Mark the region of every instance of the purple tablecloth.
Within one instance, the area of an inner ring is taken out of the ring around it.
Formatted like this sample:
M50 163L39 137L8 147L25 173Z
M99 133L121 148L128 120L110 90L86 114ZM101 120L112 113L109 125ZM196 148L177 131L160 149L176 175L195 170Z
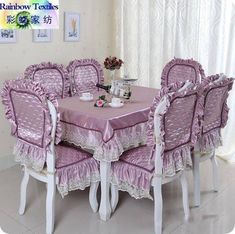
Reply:
M157 89L133 86L132 89L131 103L126 103L122 108L114 108L110 107L100 108L94 107L94 101L88 102L81 101L77 96L59 100L59 109L63 131L63 138L61 139L85 148L94 150L94 157L98 160L113 161L118 160L119 157L125 149L145 142L146 138L146 125L151 104L158 91ZM102 91L94 94L95 98L105 93Z

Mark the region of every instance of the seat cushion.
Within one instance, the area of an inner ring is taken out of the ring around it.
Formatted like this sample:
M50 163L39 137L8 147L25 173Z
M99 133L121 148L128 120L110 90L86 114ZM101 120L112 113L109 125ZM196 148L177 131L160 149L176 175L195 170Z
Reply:
M119 190L126 191L133 197L137 199L146 197L152 199L150 194L151 180L153 176L155 168L154 165L154 146L142 146L127 151L120 157L119 161L113 163L112 165L111 182L118 186ZM190 147L181 146L182 147L164 154L163 163L163 168L162 172L164 177L170 177L174 176L179 172L189 167L190 168L192 164L191 157Z
M147 146L140 146L142 147L135 148L124 152L119 161L112 163L111 182L118 186L119 190L126 191L133 197L137 199L146 197L152 199L152 198L149 192L151 185L151 179L153 175L154 171L154 165L151 159L153 154L153 147Z
M77 147L63 143L58 145L55 147L56 155L56 171L57 187L60 193L63 197L69 193L67 192L78 189L84 190L86 187L90 186L91 182L96 182L100 180L99 169L99 163L93 158L91 154Z

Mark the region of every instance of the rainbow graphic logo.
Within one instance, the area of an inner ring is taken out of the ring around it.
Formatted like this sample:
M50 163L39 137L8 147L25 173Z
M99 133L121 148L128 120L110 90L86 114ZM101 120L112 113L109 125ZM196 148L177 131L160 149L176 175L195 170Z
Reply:
M0 29L59 29L59 0L0 0Z

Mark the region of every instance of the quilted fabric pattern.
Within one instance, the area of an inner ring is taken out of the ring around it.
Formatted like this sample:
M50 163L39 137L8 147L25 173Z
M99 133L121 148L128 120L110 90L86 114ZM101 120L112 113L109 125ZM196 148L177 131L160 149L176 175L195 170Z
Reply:
M80 148L72 146L74 145L63 144L57 145L55 148L57 158L56 159L56 175L58 183L57 182L57 187L60 193L63 197L69 193L67 192L79 189L84 190L85 188L90 186L92 182L96 182L100 181L99 164L92 156L91 154L84 151Z
M202 86L204 97L204 115L202 121L202 134L199 141L200 150L203 152L207 152L213 150L218 147L222 145L221 128L225 127L227 123L229 110L227 103L227 99L229 94L229 92L232 88L233 84L233 78L227 78L225 77L221 79L220 75L216 74L208 77L205 79L201 86Z
M92 65L86 65L82 66L77 66L74 72L74 78L76 89L76 90L78 93L87 92L91 92L95 90L97 90L96 83L100 82L99 81L96 68Z
M165 116L165 151L170 150L187 143L190 142L191 138L191 133L192 121L194 117L195 105L197 97L197 95L192 94L191 96L185 97L175 98L177 99L172 100L171 104L167 113Z
M43 168L46 160L47 151L49 150L49 145L52 139L51 132L52 126L50 113L47 102L49 99L57 110L57 101L54 96L49 95L47 96L40 84L28 79L22 79L20 80L14 80L6 81L3 89L1 93L2 98L2 102L5 106L5 115L11 124L11 134L16 137L16 143L14 148L15 160L30 167L40 172ZM55 139L55 143L58 144L61 138L61 134L62 134L59 115L57 113L57 118Z
M56 69L49 69L45 68L45 69L38 70L34 73L33 80L40 83L47 93L54 93L57 97L61 97L63 94L62 95L63 85L63 77L61 73Z
M92 154L89 153L77 147L76 148L70 145L70 146L64 144L60 144L55 147L55 149L57 158L56 159L56 167L57 169L61 169L70 165L73 165L81 162L84 160L92 160L93 162Z
M118 162L114 162L112 166L112 171L111 182L116 185L117 185L119 190L127 191L132 196L137 199L144 197L151 198L149 193L151 185L151 181L154 175L154 170L153 160L157 159L154 157L162 157L163 162L162 169L155 172L158 176L167 177L172 177L177 173L192 165L191 154L191 147L197 142L200 129L199 122L198 120L202 118L203 110L203 98L198 87L197 86L193 86L180 90L184 84L179 84L174 87L175 91L169 88L165 88L161 90L159 98L155 99L153 105L158 105L159 109L154 121L157 127L156 139L151 140L150 144L155 140L155 144L131 150L124 153ZM153 147L156 147L156 153L153 154Z
M220 87L214 88L209 91L208 92L205 99L204 121L203 124L203 133L205 133L213 129L217 128L221 126L222 119L222 115L221 115L224 103L227 98L226 93L227 95L228 89L228 87L226 86L224 87Z
M153 173L154 166L151 162L150 164L150 160L152 157L153 151L153 147L144 146L140 146L142 147L135 148L124 152L120 159L119 160L121 164L123 162L129 164L130 166L134 166L140 169L140 170L144 170L151 173L152 171ZM117 163L119 163L118 161Z
M43 63L32 65L26 68L24 75L25 78L28 79L39 82L44 89L47 94L52 94L56 96L57 98L61 98L68 97L70 93L70 82L68 72L64 66L59 64L53 64L49 62L47 63L43 62Z
M193 83L200 83L205 77L204 71L202 68L201 64L196 61L192 59L186 59L174 58L174 59L167 63L162 71L161 82L162 87L168 87L168 86L177 82L187 81L188 80L192 82Z
M16 117L17 125L17 133L18 137L28 142L36 145L42 148L43 148L44 127L46 119L45 118L44 107L42 104L40 99L35 95L29 92L30 93L24 93L16 91L12 90L14 91L11 91L11 96Z
M71 61L67 68L68 71L71 78L72 86L72 94L75 95L79 95L84 92L93 92L99 90L96 86L97 83L101 83L101 85L104 81L104 79L103 70L101 66L96 60L92 59L80 59L82 60L77 60Z

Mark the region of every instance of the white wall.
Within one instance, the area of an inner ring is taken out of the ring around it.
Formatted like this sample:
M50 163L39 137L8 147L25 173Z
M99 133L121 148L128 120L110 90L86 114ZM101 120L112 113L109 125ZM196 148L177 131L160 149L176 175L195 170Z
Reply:
M0 44L0 88L1 90L5 80L10 79L15 79L20 72L21 74L28 65L45 61L50 61L67 65L72 60L76 58L94 58L102 63L105 57L111 55L112 39L112 0L85 0L81 1L75 0L60 0L60 26L59 30L53 30L53 41L50 43L32 43L32 30L18 31L18 42L15 44ZM64 42L63 26L65 10L66 11L80 12L80 16L81 38L79 42ZM10 130L8 121L5 120L3 107L0 103L0 165L0 169L4 167L1 163L3 163L3 158L5 158L12 154L13 143L13 139L10 135ZM9 158L7 163L9 166Z

